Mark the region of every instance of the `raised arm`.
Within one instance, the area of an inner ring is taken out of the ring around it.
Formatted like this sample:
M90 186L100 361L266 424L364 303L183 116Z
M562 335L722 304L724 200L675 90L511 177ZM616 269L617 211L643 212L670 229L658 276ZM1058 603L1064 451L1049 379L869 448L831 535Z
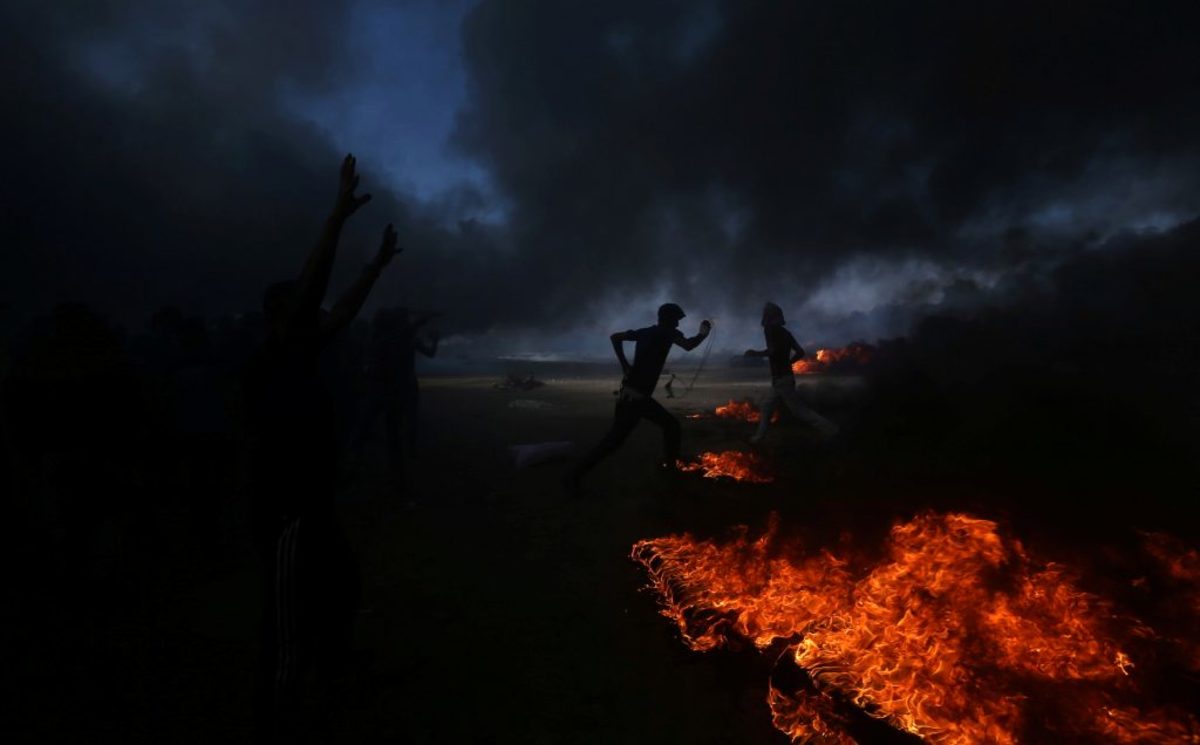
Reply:
M292 313L293 319L316 316L326 293L341 230L346 220L359 208L370 200L370 194L359 196L355 195L359 180L356 170L356 159L348 154L341 165L338 194L333 208L325 223L317 243L309 254L299 279L296 298Z
M634 336L632 331L627 331L613 333L610 337L615 353L621 365L624 375L628 375L631 369L631 366L626 357L623 346L624 341L635 341Z
M326 322L324 331L330 336L346 326L356 317L380 274L393 257L403 250L397 247L397 234L392 225L388 224L384 231L379 249L375 257L364 269L361 275L342 296L332 309Z
M701 322L697 335L687 338L677 338L675 343L687 351L691 351L701 344L708 336L711 331L712 325L710 321L706 320Z

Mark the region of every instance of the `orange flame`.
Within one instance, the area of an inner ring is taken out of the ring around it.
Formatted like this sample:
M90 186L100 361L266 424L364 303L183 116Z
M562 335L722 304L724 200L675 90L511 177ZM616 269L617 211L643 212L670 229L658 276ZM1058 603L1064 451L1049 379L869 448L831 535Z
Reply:
M766 465L761 457L752 452L730 451L701 453L695 462L678 461L677 465L680 470L686 472L701 472L705 478L718 478L725 477L749 483L771 483L775 478L767 472Z
M853 370L867 366L874 358L875 348L863 342L853 342L845 347L833 349L818 349L814 357L797 361L791 366L794 374L812 374L837 370Z
M742 420L749 423L756 423L760 421L760 412L752 403L748 402L735 401L731 399L727 404L716 407L714 412L718 417ZM770 422L774 423L779 420L779 411L774 411Z
M1077 588L1076 578L1063 565L1034 561L1018 540L1001 536L995 523L960 513L926 514L892 528L883 560L853 562L825 551L807 555L778 537L776 520L762 537L751 540L744 526L729 543L698 541L687 535L641 541L633 547L632 558L645 567L664 614L678 625L686 645L702 652L745 638L761 649L782 642L786 658L806 673L814 690L787 691L771 686L768 697L775 725L797 742L854 743L833 702L847 701L894 727L935 743L1030 743L1030 728L1056 732L1055 741L1088 736L1118 743L1200 742L1200 724L1193 715L1169 708L1141 709L1125 701L1136 685L1136 666L1117 637L1123 623L1106 600ZM1070 713L1048 714L1042 696L1070 697Z

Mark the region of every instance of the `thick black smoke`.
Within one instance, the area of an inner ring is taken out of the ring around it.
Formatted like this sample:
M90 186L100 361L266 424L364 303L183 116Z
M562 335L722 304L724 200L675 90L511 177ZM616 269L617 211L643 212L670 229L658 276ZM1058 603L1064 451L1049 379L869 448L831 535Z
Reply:
M924 3L656 3L618 2L587 4L483 2L465 24L466 51L473 89L457 133L458 144L486 164L513 204L511 233L530 276L540 278L536 303L569 312L589 286L654 289L666 284L686 304L705 304L713 293L752 315L766 294L794 308L848 265L875 274L924 260L944 269L944 277L917 276L892 297L858 298L862 311L891 300L910 305L930 301L975 269L997 282L1017 267L1043 272L1057 254L1097 244L1123 228L1149 229L1190 217L1200 208L1196 136L1200 115L1200 64L1191 50L1199 13L1194 4Z
M457 218L496 209L467 187L447 207L389 195L375 177L375 202L355 220L342 267L353 272L384 223L395 220L410 251L378 290L378 299L449 309L457 330L561 330L667 296L690 307L752 322L762 300L772 298L826 337L897 332L918 315L1018 300L1009 290L1046 277L1081 251L1118 250L1129 231L1153 234L1200 214L1200 63L1193 50L1200 12L1193 3L742 3L512 3L484 0L466 17L462 39L470 93L451 142L488 171L506 216L502 223ZM19 310L79 298L127 320L168 302L206 313L255 307L264 284L295 271L327 207L338 157L325 134L296 120L280 101L287 90L329 91L364 73L346 28L350 3L271 3L57 3L51 10L6 6L2 23L5 258L0 295Z

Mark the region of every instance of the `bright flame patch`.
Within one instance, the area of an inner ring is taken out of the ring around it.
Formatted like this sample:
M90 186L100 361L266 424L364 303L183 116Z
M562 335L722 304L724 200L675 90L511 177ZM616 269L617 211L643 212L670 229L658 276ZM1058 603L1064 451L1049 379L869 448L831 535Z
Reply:
M751 423L758 423L761 417L760 412L756 406L749 402L735 401L731 399L727 404L715 407L714 413L719 417L739 420ZM779 410L772 413L771 423L779 421Z
M724 451L722 452L702 452L694 462L678 461L677 465L680 470L686 472L700 472L706 478L730 478L738 481L752 483L769 483L774 481L774 476L770 474L763 459L753 452Z
M818 349L814 357L798 360L792 366L793 374L812 374L824 372L845 371L852 371L860 369L870 364L875 354L875 348L871 345L861 342L855 342L845 347L833 349Z
M1117 615L1108 601L1078 588L1075 576L1063 565L1033 559L1018 540L1003 536L994 522L959 513L927 513L893 527L882 558L871 561L841 557L827 551L809 553L779 538L775 520L765 534L752 540L744 526L730 542L699 541L685 535L642 541L633 546L632 558L645 568L664 615L677 624L688 647L702 652L745 638L761 650L777 645L784 650L783 661L803 671L810 685L798 688L770 685L768 699L775 726L799 743L854 743L835 702L847 702L900 730L934 743L1007 743L1087 740L1120 743L1200 743L1200 725L1192 713L1147 705L1138 698L1137 664L1127 647L1140 623Z

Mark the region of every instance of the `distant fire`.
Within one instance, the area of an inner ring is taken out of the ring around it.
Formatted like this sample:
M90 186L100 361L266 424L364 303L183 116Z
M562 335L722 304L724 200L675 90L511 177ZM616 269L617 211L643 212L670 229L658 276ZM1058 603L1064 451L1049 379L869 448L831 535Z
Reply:
M815 356L799 360L793 364L792 369L795 374L812 374L824 372L855 371L869 365L875 356L875 348L863 342L855 342L845 347L834 349L818 349Z
M718 417L742 420L749 423L756 423L760 421L760 411L750 402L735 401L731 399L727 404L715 407L715 413ZM772 413L771 423L779 421L779 410Z
M1111 602L1079 588L1077 577L1064 565L1036 560L1018 540L1002 535L994 522L959 513L927 513L893 527L881 559L809 551L780 537L775 520L764 535L752 539L745 527L729 542L700 541L686 535L640 541L631 556L646 569L664 614L678 625L687 646L701 652L746 639L759 649L783 649L767 695L775 726L799 743L854 743L844 711L854 708L932 743L1100 742L1111 743L1200 743L1200 721L1183 709L1151 705L1143 696L1142 656L1154 631L1140 621L1118 614ZM780 682L785 666L799 671L798 683ZM1189 577L1195 568L1186 554L1177 563Z
M711 452L700 453L696 462L678 461L678 467L683 472L701 472L705 478L728 478L749 483L770 483L775 479L769 472L762 458L754 452L724 451L719 453Z

